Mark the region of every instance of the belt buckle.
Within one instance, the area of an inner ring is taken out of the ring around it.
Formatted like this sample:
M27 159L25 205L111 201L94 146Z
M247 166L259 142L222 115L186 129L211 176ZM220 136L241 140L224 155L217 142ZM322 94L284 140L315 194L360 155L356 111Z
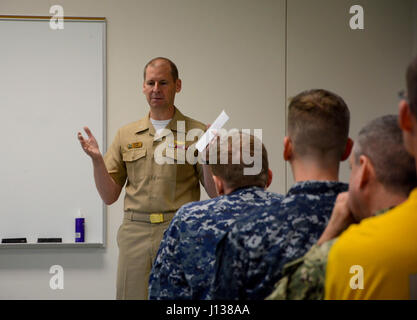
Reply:
M163 216L163 214L161 213L154 213L150 214L150 223L162 223L164 221Z

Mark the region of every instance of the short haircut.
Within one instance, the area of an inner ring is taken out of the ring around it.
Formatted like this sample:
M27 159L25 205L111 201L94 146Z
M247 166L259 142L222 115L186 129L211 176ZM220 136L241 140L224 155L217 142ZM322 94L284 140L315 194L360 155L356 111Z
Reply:
M148 66L153 65L156 61L161 60L168 62L170 66L171 70L171 74L175 83L178 78L179 78L179 75L177 67L170 59L162 57L156 57L151 60L145 65L143 75L145 81L146 77L146 71L148 67Z
M388 190L396 194L400 194L404 196L408 196L411 190L417 186L416 169L414 159L406 150L403 143L403 137L402 132L399 126L397 115L387 115L377 118L365 125L360 132L354 146L354 157L357 164L361 155L367 156L370 160L374 167L377 180Z
M408 68L407 71L406 79L407 83L407 93L410 106L410 108L415 117L417 117L417 56L411 63Z
M244 187L255 186L264 188L267 186L269 165L267 152L265 147L261 140L251 134L243 133L237 130L216 138L218 143L211 143L208 149L207 158L210 158L209 166L214 176L222 178L228 188L235 189ZM250 164L245 163L245 152L252 157L261 156L261 160L259 164L256 163ZM251 171L249 168L253 169L255 165L263 164L256 172L258 174L246 174L247 171ZM216 161L211 161L214 154ZM226 158L224 162L220 160Z
M349 132L350 118L350 112L344 100L339 96L329 91L322 89L315 89L302 92L290 100L288 115L288 133L293 143L294 152L301 157L306 156L312 156L316 158L325 158L340 162L345 150Z

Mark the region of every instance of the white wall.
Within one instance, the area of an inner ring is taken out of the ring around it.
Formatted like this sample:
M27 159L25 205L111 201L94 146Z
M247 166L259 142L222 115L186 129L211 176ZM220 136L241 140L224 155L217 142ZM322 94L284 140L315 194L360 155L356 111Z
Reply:
M290 97L303 90L310 88L326 88L342 96L348 105L351 112L350 136L355 139L360 128L375 117L388 113L396 114L398 106L398 91L405 88L405 70L412 57L412 36L413 28L416 24L412 17L413 1L405 0L400 1L390 0L360 0L356 1L346 0L288 0L288 29L287 95ZM349 25L350 18L354 15L348 12L352 5L361 5L364 10L364 30L352 30ZM348 161L342 163L340 176L343 181L348 181L349 177ZM288 185L292 184L292 173L288 170Z
M286 189L286 171L282 156L282 141L285 134L286 98L302 90L314 87L325 87L344 95L352 110L352 132L357 132L358 128L373 116L387 112L396 112L396 91L404 87L404 70L411 57L412 19L412 0L333 1L329 0L288 0L288 33L286 27L285 0L152 0L70 0L1 0L0 14L27 15L48 15L50 5L62 4L67 16L91 16L106 17L108 22L107 52L108 108L108 144L110 144L118 128L145 115L149 109L141 92L141 75L144 64L154 56L168 56L177 63L183 83L183 92L177 97L177 104L187 115L209 123L225 108L232 118L228 128L262 128L275 180L270 190L283 193ZM113 299L115 295L115 284L117 261L116 233L122 219L123 197L108 209L108 241L106 249L18 250L0 250L0 299ZM365 32L348 31L348 5L363 3L365 8ZM65 289L54 291L49 288L49 268L56 264L63 266L65 273Z

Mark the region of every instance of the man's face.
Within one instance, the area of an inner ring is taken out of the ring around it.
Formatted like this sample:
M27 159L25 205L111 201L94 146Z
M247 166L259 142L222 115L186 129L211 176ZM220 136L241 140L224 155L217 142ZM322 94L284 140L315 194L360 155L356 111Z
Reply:
M178 78L176 82L174 82L171 72L170 65L166 62L156 61L154 65L149 65L146 70L145 77L143 85L143 91L150 107L160 109L162 110L174 105L175 94L181 90L181 82Z
M348 198L348 207L356 221L358 222L366 217L364 211L364 202L363 191L360 187L361 179L361 164L355 160L354 152L353 151L349 159L349 164L351 169L349 185Z

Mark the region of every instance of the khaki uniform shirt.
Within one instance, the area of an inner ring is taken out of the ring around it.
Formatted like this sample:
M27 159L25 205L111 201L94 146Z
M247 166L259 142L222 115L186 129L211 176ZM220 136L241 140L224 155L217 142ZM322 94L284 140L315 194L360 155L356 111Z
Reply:
M149 119L149 115L142 119L122 127L118 132L104 159L108 171L111 176L119 185L123 186L127 179L124 206L123 210L142 213L159 213L175 211L186 203L200 200L200 191L199 180L204 183L202 168L199 163L193 164L186 162L185 154L195 149L193 145L205 130L206 126L202 123L185 116L176 108L174 116L165 129L172 130L172 135L165 133L156 135L155 129ZM172 163L158 164L155 158L157 154L162 155L165 160ZM192 129L201 129L191 132L191 136L186 135ZM194 135L194 132L200 132L199 136Z

